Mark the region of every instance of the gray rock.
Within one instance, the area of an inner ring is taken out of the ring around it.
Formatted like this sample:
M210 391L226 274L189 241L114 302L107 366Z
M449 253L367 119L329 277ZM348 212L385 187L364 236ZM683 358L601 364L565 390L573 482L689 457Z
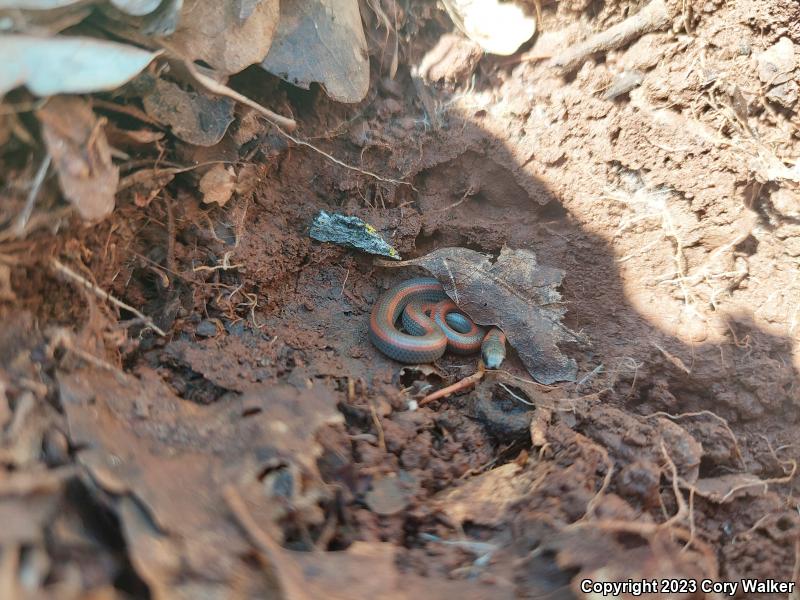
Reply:
M213 321L207 320L202 320L198 325L196 329L196 335L203 337L213 337L217 335L217 325Z
M774 85L784 83L791 78L791 73L795 68L796 64L795 55L795 50L793 42L788 37L782 37L778 42L757 56L758 75L762 82Z

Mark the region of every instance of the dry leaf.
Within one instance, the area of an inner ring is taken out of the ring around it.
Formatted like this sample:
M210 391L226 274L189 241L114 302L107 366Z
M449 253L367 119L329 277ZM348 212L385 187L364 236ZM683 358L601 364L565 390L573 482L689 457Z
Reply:
M559 269L538 265L535 255L532 251L503 248L495 264L491 264L486 255L464 248L444 248L417 259L396 263L379 262L384 266L420 265L433 274L442 284L446 293L475 322L482 325L496 325L502 329L511 345L516 349L529 373L539 382L547 384L564 380L574 381L578 369L575 361L562 356L557 344L564 341L578 341L577 335L561 323L565 308L557 289L565 273Z
M210 96L202 92L184 90L176 84L162 79L157 79L149 93L143 96L142 101L147 114L169 127L175 136L188 143L203 146L213 146L220 141L234 118L234 103L231 99L215 96Z
M367 56L367 48L357 0L287 0L281 2L280 22L271 48L261 65L266 70L299 87L309 89L311 82L319 82L331 98L338 101L352 103L361 101L366 95L369 85L369 62Z
M236 186L236 175L233 167L219 163L210 168L201 178L199 184L199 189L203 196L203 202L206 204L215 203L220 206L224 206L232 196Z
M103 128L104 120L96 117L87 101L79 97L58 96L51 99L35 113L42 125L42 134L58 175L59 182L64 195L76 208L83 219L90 221L102 220L113 211L119 175L118 168L112 164L110 150Z
M237 3L212 0L187 0L181 13L181 20L175 33L165 40L165 44L184 58L192 61L202 60L216 70L225 75L237 73L250 65L260 63L268 53L279 18L279 0L258 0L244 17L237 8Z
M114 89L127 82L147 66L158 53L149 52L133 46L86 37L69 37L63 36L48 38L35 36L3 34L0 38L0 54L3 58L3 67L0 71L0 97L17 86L24 85L33 93L39 96L49 96L61 93L83 93Z

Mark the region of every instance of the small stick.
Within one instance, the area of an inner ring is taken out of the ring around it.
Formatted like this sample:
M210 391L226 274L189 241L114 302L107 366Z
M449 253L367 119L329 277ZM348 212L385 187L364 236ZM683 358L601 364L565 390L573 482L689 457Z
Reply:
M40 189L45 177L51 163L51 157L48 152L43 160L38 169L33 180L24 208L18 217L15 224L13 233L18 238L23 237L25 233L31 215Z
M166 333L155 324L151 319L135 308L123 302L97 286L56 259L52 257L51 262L52 267L58 272L64 275L72 281L81 285L96 295L103 300L110 302L118 307L128 311L132 313L142 320L145 324L160 336L166 337Z
M423 406L438 399L445 397L451 394L468 388L480 381L483 378L485 371L482 367L477 372L461 380L456 383L441 389L426 396L418 402L418 406Z
M647 33L663 29L669 25L671 21L670 15L664 0L652 0L637 13L604 31L598 33L560 53L550 60L549 66L563 73L575 70L583 64L591 55L619 48Z
M216 81L212 78L200 72L198 68L189 60L184 60L183 64L194 80L212 94L224 96L228 97L257 111L271 122L277 127L282 127L289 131L294 131L297 126L296 120L276 113L227 86Z
M375 407L373 402L369 401L369 406L373 422L377 430L378 434L378 446L384 453L388 451L385 443L385 438L384 431Z

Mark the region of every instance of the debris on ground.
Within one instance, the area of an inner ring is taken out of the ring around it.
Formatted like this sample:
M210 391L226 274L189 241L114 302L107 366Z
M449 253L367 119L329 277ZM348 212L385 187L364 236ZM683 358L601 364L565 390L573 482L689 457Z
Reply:
M398 260L400 256L396 249L386 242L380 235L375 228L357 217L323 211L320 211L314 218L309 229L309 236L318 241L335 243L347 247L361 250L370 254L389 257Z

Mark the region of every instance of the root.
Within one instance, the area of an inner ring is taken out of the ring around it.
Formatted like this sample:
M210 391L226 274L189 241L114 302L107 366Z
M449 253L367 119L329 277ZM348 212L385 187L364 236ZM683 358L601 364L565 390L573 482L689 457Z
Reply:
M652 0L637 13L605 31L595 34L583 42L575 45L551 59L549 66L563 73L569 72L579 68L591 55L620 48L645 34L666 28L671 22L671 18L664 0Z
M128 311L135 315L149 328L162 337L166 337L166 333L155 324L151 319L135 308L123 302L97 286L59 261L55 258L51 259L51 267L59 273L65 276L73 282L79 284L86 289L90 291L103 300L110 302L120 308Z

